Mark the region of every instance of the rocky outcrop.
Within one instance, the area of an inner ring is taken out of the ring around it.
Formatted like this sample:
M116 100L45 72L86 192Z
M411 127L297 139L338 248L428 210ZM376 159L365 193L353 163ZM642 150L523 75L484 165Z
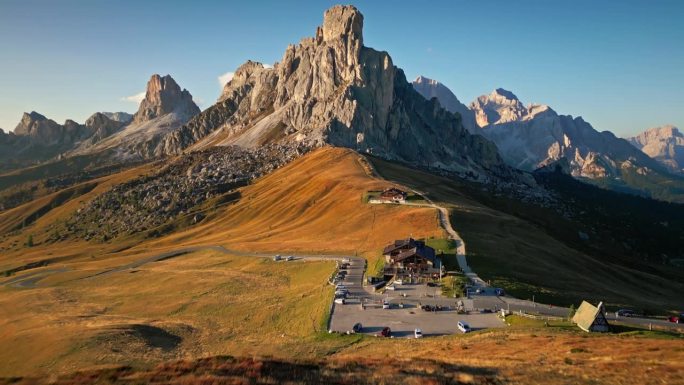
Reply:
M488 95L483 95L479 97L471 103L469 108L474 112L477 124L482 128L491 125L523 120L524 117L528 115L528 111L525 107L512 92L499 88L493 91Z
M390 159L459 172L469 172L482 178L492 174L508 172L495 147L482 137L469 134L463 126L461 117L444 110L437 101L424 99L406 79L402 70L394 66L388 53L363 46L363 15L353 6L336 6L325 12L322 26L318 28L315 35L287 48L280 63L276 63L273 68L266 68L259 63L248 62L241 66L226 86L218 103L203 112L165 140L164 150L175 154L192 145L196 148L218 145L238 145L244 147L254 147L274 142L292 142L315 146L327 144L351 148Z
M176 148L165 149L166 138L200 112L199 107L193 102L191 94L186 90L181 88L170 75L162 76L155 74L148 81L145 99L141 103L137 112L132 118L131 122L120 129L114 129L115 123L103 128L103 133L113 132L102 140L91 142L84 142L68 155L77 155L99 153L107 153L109 157L113 156L116 161L149 159L178 152ZM111 121L105 114L100 114Z
M472 133L478 133L478 127L475 121L475 113L465 105L461 103L451 90L436 80L430 79L423 76L418 76L412 83L415 90L428 100L436 98L444 108L453 113L458 113L461 117L462 123L467 130Z
M636 136L627 139L628 141L637 148L662 164L672 172L680 174L684 174L684 135L675 127L671 125L666 126L651 128Z
M190 217L193 224L202 220L204 216L201 205L210 199L222 195L224 200L238 197L237 193L225 195L257 178L286 164L310 149L299 146L266 145L257 149L244 149L237 147L215 147L199 152L193 152L182 156L165 165L155 172L116 186L81 207L64 225L56 224L54 234L52 241L56 241L68 234L74 234L86 240L94 239L104 241L120 236L147 232L148 236L160 235L160 226L180 217Z
M63 127L54 121L34 111L30 113L24 113L19 123L14 130L14 134L19 137L24 137L29 139L30 143L34 145L49 146L60 144L66 140L66 125L70 126L70 131L73 135L74 127L68 120Z
M145 97L141 103L137 112L133 117L132 124L141 124L163 116L169 114L174 113L182 120L187 120L200 112L199 107L193 102L191 94L186 90L181 88L170 75L162 76L154 73L148 82Z

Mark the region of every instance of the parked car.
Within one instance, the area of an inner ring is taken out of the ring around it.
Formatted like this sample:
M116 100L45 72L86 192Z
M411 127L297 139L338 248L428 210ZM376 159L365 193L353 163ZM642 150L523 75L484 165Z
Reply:
M346 290L348 289L345 285L339 284L337 285L336 286L336 290Z
M355 323L352 328L353 332L358 333L362 331L363 327L361 323Z
M423 337L423 333L421 329L420 328L416 328L414 331L414 337L417 338L421 338Z
M402 279L398 279L393 282L397 285L403 285L403 281Z
M672 316L668 317L668 321L674 323L681 324L679 323L684 323L684 315L680 314L680 316Z
M388 291L389 290L393 290L392 291L396 290L396 287L394 285L390 285L386 287Z
M291 261L294 260L294 257L292 256L288 256L284 259L287 261Z
M388 327L384 327L380 333L380 336L385 337L391 337L391 329Z
M620 309L615 312L615 317L633 317L637 315L635 311L628 309Z
M350 263L350 259L348 258L343 258L342 261L344 263Z
M432 282L428 282L427 285L429 287L436 287L439 285L436 283Z
M335 296L344 296L346 299L346 297L348 294L348 290L336 290L335 292Z
M385 309L390 309L390 302L387 300L385 300L384 299L382 308Z
M422 304L421 309L425 311L430 311L432 312L437 311L441 311L446 309L441 306L437 305L423 305Z
M468 324L463 321L458 321L457 328L464 333L467 333L471 331L472 330Z
M283 258L279 255L275 255L273 258L274 261L279 261Z
M333 301L337 304L342 304L342 305L346 304L346 299L342 297L343 298L337 298Z
M505 296L505 290L501 288L496 288L495 291L496 296Z

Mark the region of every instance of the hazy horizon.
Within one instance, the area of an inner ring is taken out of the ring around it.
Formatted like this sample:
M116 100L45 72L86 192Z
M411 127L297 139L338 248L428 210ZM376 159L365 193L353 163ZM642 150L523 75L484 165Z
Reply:
M526 1L516 8L501 0L484 4L467 2L435 2L426 7L404 1L401 7L363 1L352 2L364 15L364 45L389 52L395 65L403 69L409 81L421 74L446 84L464 104L499 87L514 92L523 103L546 103L560 114L581 116L599 131L609 130L620 136L630 136L651 127L669 124L684 127L682 86L684 82L684 30L677 27L684 4L670 0L652 3L620 2L619 6L582 1L569 4L550 4L540 1ZM12 131L24 112L36 111L60 123L69 118L81 123L96 111L137 111L135 100L153 73L171 74L181 87L188 89L203 110L214 103L222 90L219 80L249 59L271 64L279 61L286 47L314 34L325 10L336 1L253 4L215 2L139 4L128 0L116 3L76 1L7 1L0 4L0 90L0 129Z

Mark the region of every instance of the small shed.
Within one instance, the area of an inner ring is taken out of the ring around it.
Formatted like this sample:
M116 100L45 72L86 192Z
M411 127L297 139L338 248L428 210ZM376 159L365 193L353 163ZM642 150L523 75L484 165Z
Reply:
M605 311L602 302L595 306L584 300L573 317L572 321L581 329L587 332L610 332L610 326L605 316Z

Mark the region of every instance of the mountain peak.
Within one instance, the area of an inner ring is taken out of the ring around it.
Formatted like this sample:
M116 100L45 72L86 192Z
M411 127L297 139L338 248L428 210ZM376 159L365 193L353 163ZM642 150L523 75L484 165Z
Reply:
M185 116L192 116L200 112L199 109L192 99L192 95L186 90L181 88L170 75L161 76L157 74L153 74L147 84L146 93L145 97L141 103L138 111L133 118L133 123L142 123L170 113L176 113Z
M322 27L322 37L323 41L328 42L339 39L356 40L362 45L363 41L362 31L363 27L363 16L356 7L349 5L337 5L325 11L324 15L324 19Z
M516 95L511 92L502 88L498 88L491 92L492 97L493 96L500 96L505 98L509 100L514 100L519 101L519 100Z
M441 84L439 81L425 77L426 76L419 75L413 82L414 85L419 84L426 84L435 86Z

